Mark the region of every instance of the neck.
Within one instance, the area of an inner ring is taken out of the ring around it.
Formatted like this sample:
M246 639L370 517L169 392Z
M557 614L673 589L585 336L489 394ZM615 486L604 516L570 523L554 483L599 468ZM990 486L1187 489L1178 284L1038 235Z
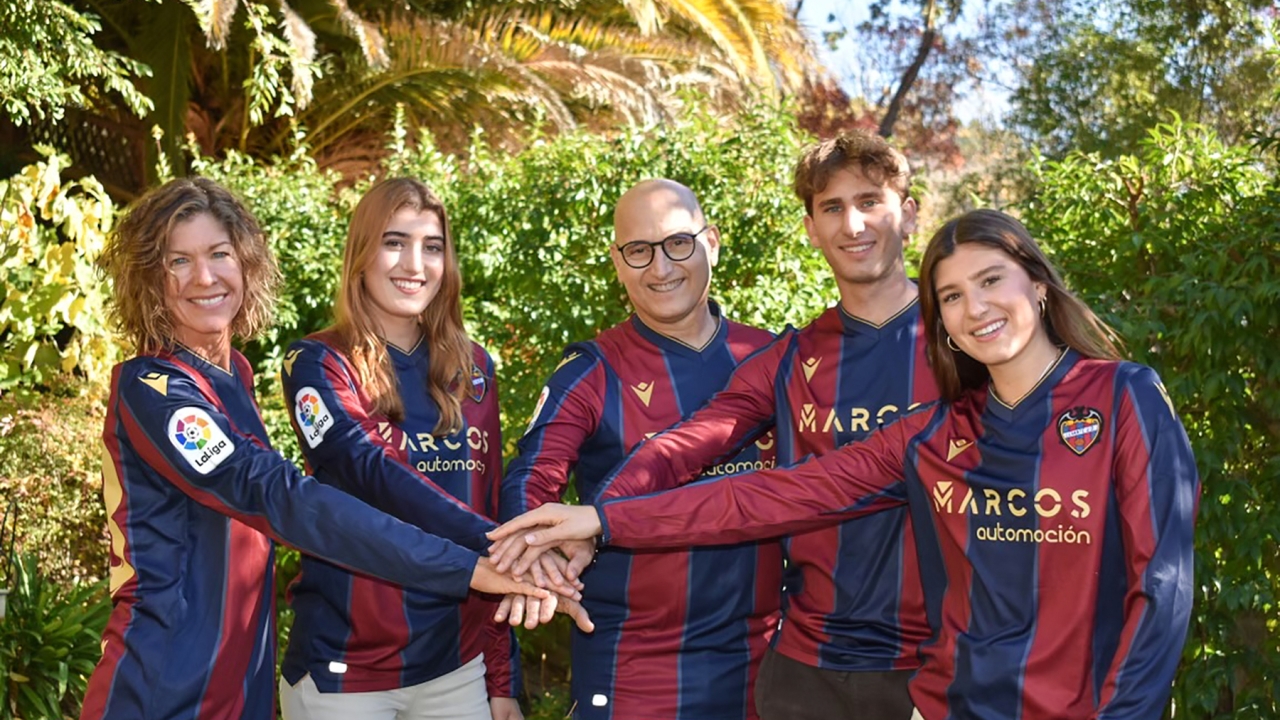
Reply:
M216 365L229 372L231 368L231 346L229 334L224 334L217 337L201 338L181 338L178 342L192 352L212 364Z
M713 338L718 328L717 318L710 312L709 304L704 302L682 318L671 321L659 321L643 314L637 313L643 323L651 329L665 336L679 341L694 348L701 349Z
M384 321L379 323L380 334L384 341L396 347L406 351L410 350L416 346L423 333L421 326L415 319L396 319L390 322Z
M1015 358L999 365L988 366L992 387L999 398L1008 405L1016 405L1040 383L1063 352L1051 342L1047 336L1039 333L1031 344Z
M872 283L857 283L837 282L841 305L846 312L855 317L875 325L880 325L898 313L918 296L917 286L902 273L895 274Z

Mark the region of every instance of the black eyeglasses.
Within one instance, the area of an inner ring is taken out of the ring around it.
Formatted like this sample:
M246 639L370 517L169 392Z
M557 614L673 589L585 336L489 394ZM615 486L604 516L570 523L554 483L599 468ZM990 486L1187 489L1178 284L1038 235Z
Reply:
M648 267L655 257L655 247L660 246L668 259L674 262L682 261L691 257L697 247L697 238L713 226L707 225L695 233L677 233L670 235L659 241L633 241L620 246L613 246L618 250L624 261L630 268L641 269Z

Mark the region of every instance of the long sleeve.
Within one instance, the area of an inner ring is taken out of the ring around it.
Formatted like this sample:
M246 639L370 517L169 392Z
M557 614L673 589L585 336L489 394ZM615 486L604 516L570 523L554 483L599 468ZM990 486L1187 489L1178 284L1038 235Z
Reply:
M543 389L529 427L518 443L518 456L509 466L502 484L500 519L507 520L549 502L559 502L579 459L582 446L597 429L604 404L604 367L599 358L581 346L571 346Z
M237 433L221 408L211 402L182 370L174 366L163 392L136 375L142 366L122 366L117 382L118 410L128 442L152 469L192 499L298 549L354 570L407 586L454 597L466 597L478 554L394 519L341 492L307 477L280 455L256 439Z
M482 551L489 546L485 534L496 525L408 464L402 445L409 440L400 428L384 419L369 416L359 395L347 364L331 349L312 339L291 346L283 375L284 392L293 427L310 470L339 489L403 521L474 550Z
M735 371L726 386L690 417L639 445L601 484L596 497L583 498L583 502L605 501L617 498L644 495L677 487L695 480L709 467L729 459L762 436L773 426L775 409L774 382L780 360L795 333L790 331L744 361Z
M910 440L930 418L931 411L919 411L873 433L866 439L784 469L758 471L695 484L648 496L605 501L597 505L605 542L633 548L651 548L743 542L779 536L830 525L906 502L903 459Z
M498 604L485 598L484 607L485 616L479 620L485 623L487 635L485 647L486 687L490 697L517 697L521 694L523 683L518 644L514 629L507 624L492 622L492 616ZM493 451L488 461L485 481L487 485L485 514L491 517L497 517L500 505L502 481L501 449L503 445L500 424L495 422L490 431L490 447ZM485 371L492 380L491 397L496 404L499 392L491 358L485 355Z
M1124 621L1119 644L1103 685L1097 719L1108 720L1158 718L1164 710L1184 643L1193 600L1193 527L1198 505L1199 481L1189 440L1158 377L1151 369L1139 366L1125 378L1117 400L1115 483L1129 588L1125 598Z

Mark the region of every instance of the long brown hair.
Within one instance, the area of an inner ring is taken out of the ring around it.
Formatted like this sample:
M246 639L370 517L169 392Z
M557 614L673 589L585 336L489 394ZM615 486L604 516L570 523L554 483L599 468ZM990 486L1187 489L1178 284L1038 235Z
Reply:
M420 325L430 348L430 365L427 378L429 394L439 409L439 420L434 432L441 434L454 433L462 427L461 399L473 364L470 340L465 331L461 306L462 279L447 214L441 202L423 182L409 178L392 178L378 183L361 198L354 212L349 228L333 331L352 364L365 393L373 400L375 412L398 422L404 419L405 407L397 385L390 356L370 310L371 301L364 287L362 275L381 246L382 236L392 216L404 208L436 214L442 225L445 241L445 260L440 289L420 317Z
M957 246L968 243L979 243L1002 251L1016 261L1033 281L1044 285L1047 292L1043 322L1049 337L1055 345L1071 347L1085 357L1114 360L1121 359L1118 335L1068 289L1058 273L1022 224L1015 218L995 210L977 209L951 220L935 233L925 250L920 271L920 305L926 340L926 350L942 399L952 401L958 398L964 390L981 387L989 381L990 375L986 366L963 353L953 351L947 344L948 335L943 325L937 299L935 274L938 263L953 254Z
M137 199L113 231L98 262L100 271L114 283L107 309L109 322L141 354L152 354L174 347L176 330L165 295L169 280L164 261L173 227L205 213L227 230L243 275L243 302L231 325L232 334L245 340L255 337L270 325L280 273L257 220L234 194L216 182L202 177L175 179Z

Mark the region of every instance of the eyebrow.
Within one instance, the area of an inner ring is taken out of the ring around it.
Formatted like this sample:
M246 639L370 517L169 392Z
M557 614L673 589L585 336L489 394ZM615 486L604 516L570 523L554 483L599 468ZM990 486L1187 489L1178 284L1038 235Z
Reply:
M382 238L410 238L409 234L404 232L393 230L387 230L382 234ZM433 240L444 241L447 239L442 235L428 235L423 237L423 239L428 241Z
M1003 260L984 268L971 274L967 279L975 279L985 275L993 271L1006 269L1007 265ZM940 293L946 290L953 289L953 283L935 287L935 293Z
M229 240L224 240L205 249L207 251L213 251L225 246L231 246L234 250L234 244ZM192 253L179 250L170 249L166 251L166 255L190 256Z
M885 196L882 189L877 191L866 191L858 193L851 198L855 201L866 199L877 199ZM818 203L818 207L825 207L831 205L839 204L843 203L843 198L839 197L832 197Z

